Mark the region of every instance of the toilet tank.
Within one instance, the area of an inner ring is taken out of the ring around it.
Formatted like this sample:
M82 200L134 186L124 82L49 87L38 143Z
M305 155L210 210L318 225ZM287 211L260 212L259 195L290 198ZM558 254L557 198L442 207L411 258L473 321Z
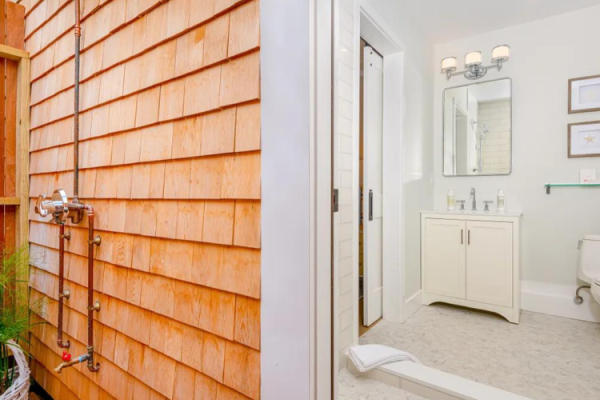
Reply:
M593 282L594 278L600 276L600 235L585 235L580 248L578 270L577 277L581 280L591 284Z

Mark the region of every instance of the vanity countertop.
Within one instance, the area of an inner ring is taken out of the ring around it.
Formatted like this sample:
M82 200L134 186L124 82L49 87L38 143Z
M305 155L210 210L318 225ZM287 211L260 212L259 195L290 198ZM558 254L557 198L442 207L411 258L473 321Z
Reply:
M464 211L452 210L454 211L442 210L438 210L434 211L428 210L423 210L420 214L436 214L466 216L471 216L475 217L479 216L500 217L521 217L524 213L521 211L509 211L500 213L494 210L488 212L480 211L470 211L468 210Z

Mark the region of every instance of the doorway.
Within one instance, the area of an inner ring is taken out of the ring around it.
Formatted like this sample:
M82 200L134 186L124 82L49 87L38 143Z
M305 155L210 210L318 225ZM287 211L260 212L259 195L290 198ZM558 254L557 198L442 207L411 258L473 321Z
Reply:
M361 37L360 44L360 70L359 155L360 216L359 227L359 335L360 337L381 320L383 313L383 217L382 211L383 175L383 57Z
M405 214L404 189L410 181L405 179L403 150L404 116L404 50L399 39L384 32L391 32L365 3L354 9L344 2L341 15L353 15L353 18L340 18L333 33L341 40L334 40L333 58L332 163L334 211L332 215L333 301L333 325L334 387L337 382L337 372L346 366L345 352L348 348L359 343L359 337L366 331L365 327L380 319L392 322L400 322L408 318L410 311L420 306L420 298L406 295L406 266L415 264L407 261L406 241L404 236ZM368 188L360 163L368 163L365 157L369 151L365 148L361 134L364 129L361 117L361 65L365 63L365 47L370 47L379 58L381 89L378 106L381 136L378 155L371 158L378 161L381 171L377 187ZM364 223L369 220L369 190L373 190L371 208L374 224L379 223L377 245L370 246L365 240ZM371 249L378 249L379 277L366 282L364 256ZM372 284L369 298L381 299L373 317L365 318L365 296L359 294L360 274L363 278L363 289ZM361 181L364 186L361 193Z

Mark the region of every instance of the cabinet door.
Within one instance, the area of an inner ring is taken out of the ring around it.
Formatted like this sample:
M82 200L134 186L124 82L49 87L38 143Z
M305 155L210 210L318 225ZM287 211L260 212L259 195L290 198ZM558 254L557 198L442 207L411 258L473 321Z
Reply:
M508 307L513 307L513 224L502 222L490 222L468 221L467 226L467 266L466 270L467 300Z
M427 218L425 223L424 280L425 291L429 293L465 299L465 233L466 225L464 221L450 220Z

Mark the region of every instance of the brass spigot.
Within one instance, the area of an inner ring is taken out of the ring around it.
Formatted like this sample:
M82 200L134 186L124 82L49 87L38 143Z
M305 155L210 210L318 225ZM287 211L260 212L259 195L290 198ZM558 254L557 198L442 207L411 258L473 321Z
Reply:
M57 366L54 370L56 372L60 374L62 370L62 369L70 367L76 364L81 363L88 360L89 356L88 354L84 354L84 355L78 357L73 360L63 362Z

